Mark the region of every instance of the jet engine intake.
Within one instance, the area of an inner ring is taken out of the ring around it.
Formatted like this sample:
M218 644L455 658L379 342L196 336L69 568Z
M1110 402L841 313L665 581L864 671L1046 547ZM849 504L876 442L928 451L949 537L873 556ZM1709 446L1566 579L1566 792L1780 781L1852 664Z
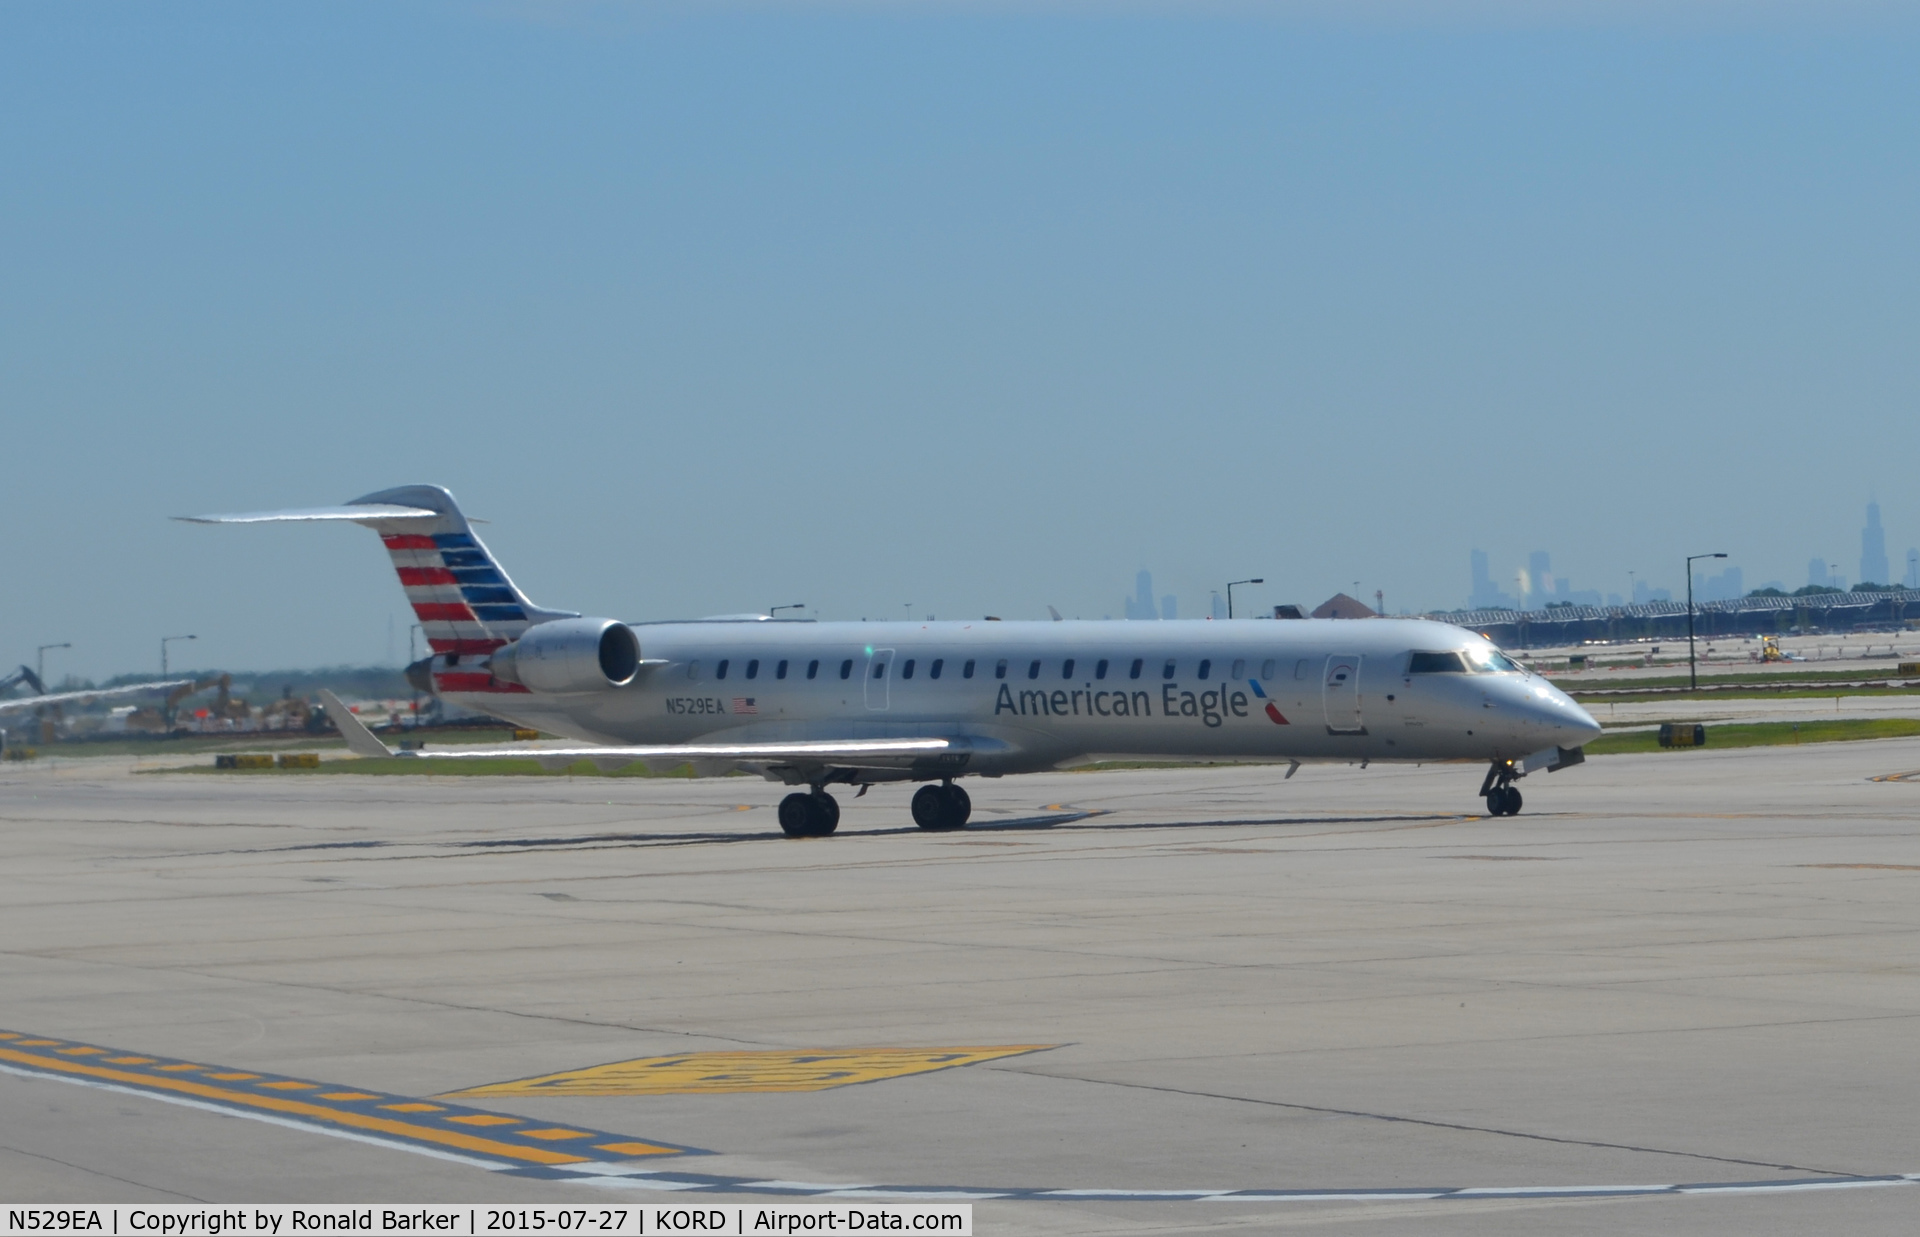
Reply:
M489 666L494 679L542 692L575 693L599 691L625 686L636 677L641 660L639 643L631 628L615 620L582 618L552 621L532 627L520 639L493 652Z

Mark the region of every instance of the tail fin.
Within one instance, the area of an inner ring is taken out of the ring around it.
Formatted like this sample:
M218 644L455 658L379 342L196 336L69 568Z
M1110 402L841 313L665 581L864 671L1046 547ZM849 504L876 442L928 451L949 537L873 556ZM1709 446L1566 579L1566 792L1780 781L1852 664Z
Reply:
M431 648L437 653L485 654L516 639L532 625L557 619L579 617L575 612L551 610L534 605L512 582L471 528L450 492L439 486L410 485L369 494L338 507L178 518L197 523L253 523L295 521L351 521L379 532Z

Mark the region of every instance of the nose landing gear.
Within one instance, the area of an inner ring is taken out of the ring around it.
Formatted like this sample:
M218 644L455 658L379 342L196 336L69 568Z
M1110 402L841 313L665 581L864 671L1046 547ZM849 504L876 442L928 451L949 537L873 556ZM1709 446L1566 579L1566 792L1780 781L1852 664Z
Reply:
M911 799L911 810L914 821L920 828L932 831L948 831L962 828L970 815L971 805L966 790L948 781L938 785L929 784L920 788Z
M816 788L809 793L796 793L786 796L779 805L778 818L783 832L790 837L814 837L831 835L837 827L840 813L837 801L822 788Z
M1524 802L1521 793L1513 783L1517 776L1512 762L1495 761L1490 768L1479 793L1485 798L1489 816L1518 815Z

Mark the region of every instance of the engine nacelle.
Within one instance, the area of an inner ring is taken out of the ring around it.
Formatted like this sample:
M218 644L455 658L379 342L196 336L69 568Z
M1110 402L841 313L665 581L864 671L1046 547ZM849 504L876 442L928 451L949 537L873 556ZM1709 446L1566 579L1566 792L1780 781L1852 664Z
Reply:
M518 640L493 652L489 666L494 679L542 692L573 693L600 691L627 685L636 677L641 659L638 639L627 625L611 619L578 618L554 621L533 626Z

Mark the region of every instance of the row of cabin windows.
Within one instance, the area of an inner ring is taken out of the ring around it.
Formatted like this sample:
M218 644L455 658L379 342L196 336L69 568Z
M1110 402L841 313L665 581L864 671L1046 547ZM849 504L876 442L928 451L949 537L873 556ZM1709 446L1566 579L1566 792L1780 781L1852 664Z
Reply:
M927 666L927 678L937 680L942 677L946 659L937 657ZM1213 659L1202 659L1197 665L1197 679L1210 681L1214 667ZM1227 677L1233 680L1246 677L1247 662L1243 659L1234 659ZM916 676L917 659L909 658L902 661L900 678L908 681ZM1127 669L1129 679L1141 679L1146 666L1146 659L1135 658ZM1259 677L1268 681L1276 677L1278 667L1275 660L1269 659L1261 664ZM1103 658L1095 662L1093 678L1106 680L1113 663ZM758 658L746 662L743 678L751 681L759 676L762 663ZM732 659L720 659L715 668L715 679L726 680L732 665ZM848 657L838 665L838 677L843 680L851 678L855 661ZM1077 662L1073 657L1061 662L1061 679L1072 680ZM1043 660L1033 659L1026 667L1026 678L1038 679L1042 672ZM775 664L774 679L788 679L790 662L783 658ZM1176 674L1176 661L1168 658L1161 668L1161 678L1171 680ZM1009 660L997 659L993 677L1000 679L1008 678ZM975 675L976 659L966 659L961 668L961 678L972 679ZM815 659L807 662L805 679L816 680L822 663ZM885 659L873 662L872 678L885 678L888 663ZM1297 679L1306 677L1307 662L1303 660L1296 664L1293 675ZM698 677L698 665L697 661L689 666L689 677Z
M760 675L761 662L758 658L747 661L743 677L751 681ZM785 680L789 677L790 660L780 659L775 666L774 679ZM714 676L722 681L728 677L731 666L731 659L722 659L717 664ZM821 664L819 659L808 661L804 677L810 680L817 679ZM844 680L852 676L853 659L844 659L839 666L838 677ZM698 661L689 664L689 677L698 677ZM973 663L968 662L968 677L970 677ZM937 669L934 677L938 677Z

